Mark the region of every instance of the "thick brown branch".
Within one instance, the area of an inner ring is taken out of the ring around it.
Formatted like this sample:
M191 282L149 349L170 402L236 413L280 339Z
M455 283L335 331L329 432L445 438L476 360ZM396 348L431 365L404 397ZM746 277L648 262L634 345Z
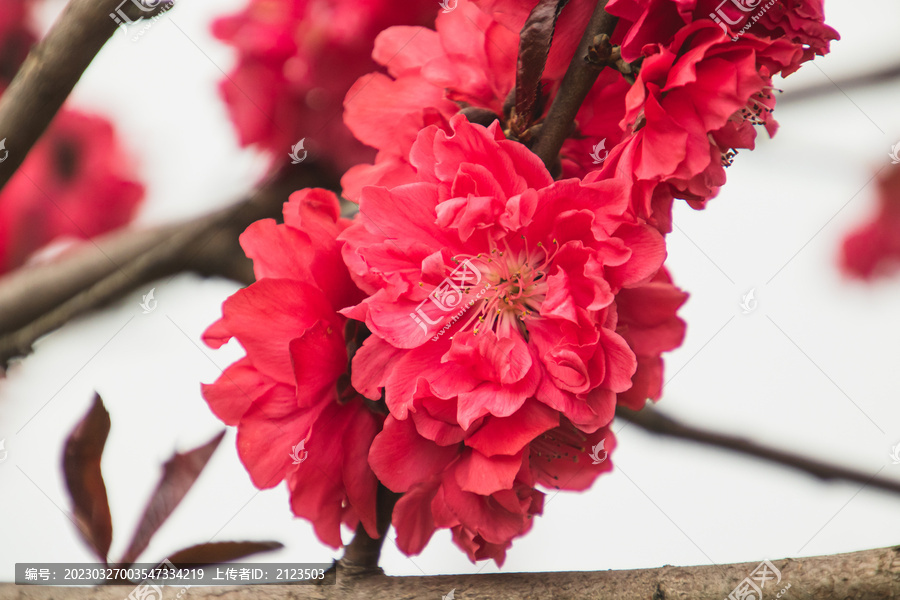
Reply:
M338 574L336 585L306 586L191 587L188 594L191 599L214 598L218 600L363 600L438 599L455 589L455 597L467 600L545 600L549 599L618 600L723 600L759 565L758 561L728 565L679 567L618 571L484 574L480 575L449 575L429 577L392 577L376 574L361 577ZM837 555L772 561L781 573L781 582L767 581L763 598L773 598L789 584L790 588L780 597L784 600L865 600L900 597L900 548L885 548ZM108 586L92 588L31 587L0 583L0 596L25 600L122 600L134 587ZM166 597L174 597L178 588L166 592Z
M606 0L600 0L597 5L562 81L558 92L542 124L539 138L532 149L541 159L550 171L554 172L559 152L565 139L570 135L578 111L603 67L587 62L588 51L596 36L603 34L612 35L617 19L605 12Z
M122 4L121 0L71 0L45 38L32 49L21 68L0 99L0 139L6 139L6 147L9 152L8 159L0 164L0 190L4 187L34 144L41 136L95 56L117 29L116 23L110 16ZM163 2L151 12L143 12L131 3L127 3L129 15L136 19L141 16L151 16L164 8L168 2Z
M784 466L799 470L823 480L841 480L863 484L869 488L879 489L900 494L900 482L879 478L872 475L761 445L749 440L738 437L706 430L683 424L649 406L637 412L620 407L616 409L616 416L653 433L725 449L766 460Z
M316 185L333 188L336 182L313 165L293 166L287 165L247 200L212 214L181 223L138 233L123 230L101 244L102 254L91 246L46 265L26 269L0 281L0 312L3 326L0 330L0 368L12 358L28 354L34 341L79 315L104 305L156 279L186 271L225 276L246 283L252 282L251 264L243 256L238 245L238 236L250 223L263 218L280 218L282 205L295 190Z

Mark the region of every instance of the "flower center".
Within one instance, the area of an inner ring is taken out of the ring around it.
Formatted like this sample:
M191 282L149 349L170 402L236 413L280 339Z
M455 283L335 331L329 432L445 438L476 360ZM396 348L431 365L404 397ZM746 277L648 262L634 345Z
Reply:
M749 122L752 126L766 126L770 117L774 110L775 98L773 93L776 89L770 86L766 86L759 92L750 97L745 107L736 113L732 118L733 120ZM733 148L722 149L722 164L727 167L732 165L735 157L738 153L738 150ZM710 140L715 143L710 133Z
M459 331L465 330L470 327L475 335L489 330L500 336L505 336L516 330L527 338L527 320L539 318L539 312L548 290L548 278L552 262L559 250L559 243L554 238L552 250L548 250L540 241L532 250L523 236L524 247L518 251L511 251L507 242L503 239L503 249L497 248L492 240L489 254L480 253L474 256L458 255L453 258L458 264L465 259L479 269L487 283L486 292Z
M771 86L767 86L759 92L750 97L746 106L740 112L743 119L748 121L754 126L765 125L768 121L769 117L772 113L775 99L772 93L774 91Z

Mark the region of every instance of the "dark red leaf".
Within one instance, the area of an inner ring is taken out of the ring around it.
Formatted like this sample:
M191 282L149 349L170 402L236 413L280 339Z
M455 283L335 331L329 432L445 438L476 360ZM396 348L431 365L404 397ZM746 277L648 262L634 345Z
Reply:
M283 548L282 543L271 541L264 542L220 542L200 544L181 550L171 555L168 560L177 567L185 565L193 565L198 566L218 564L239 559L259 553L276 550Z
M163 475L146 508L130 544L121 561L122 566L131 565L146 548L153 536L178 505L195 482L224 435L224 431L204 445L183 454L176 453L164 466Z
M526 130L538 116L538 112L541 79L550 49L558 16L569 0L540 0L530 14L521 30L516 79L516 114L521 128Z
M96 395L92 406L86 415L70 434L65 444L63 460L63 470L67 488L73 503L74 517L81 536L98 557L106 563L112 538L112 524L106 489L101 470L101 458L110 429L110 418L99 395Z

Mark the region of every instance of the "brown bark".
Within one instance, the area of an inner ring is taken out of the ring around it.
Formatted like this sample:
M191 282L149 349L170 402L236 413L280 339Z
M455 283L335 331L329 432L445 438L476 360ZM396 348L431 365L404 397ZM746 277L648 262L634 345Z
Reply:
M348 575L339 570L336 584L327 586L272 586L192 587L181 597L190 599L213 598L220 600L365 600L438 599L455 589L455 599L467 600L722 600L759 565L758 561L738 564L614 571L488 574L484 575L447 575L428 577L390 577L378 574ZM900 547L862 551L838 555L771 561L781 572L781 581L776 585L771 580L764 589L763 600L771 600L790 583L789 589L781 596L781 600L872 600L900 597ZM21 600L123 600L133 588L125 586L90 588L43 587L0 584L0 598L17 598ZM180 588L167 588L164 598L175 598Z

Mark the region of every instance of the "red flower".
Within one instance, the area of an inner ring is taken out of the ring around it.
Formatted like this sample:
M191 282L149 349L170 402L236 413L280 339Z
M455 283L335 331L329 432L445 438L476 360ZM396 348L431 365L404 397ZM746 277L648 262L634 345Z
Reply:
M495 114L507 130L504 103L514 87L519 40L518 29L514 32L483 13L471 2L460 0L458 7L451 12L438 15L434 31L426 28L393 27L382 32L376 40L373 58L388 69L388 74L373 73L360 78L347 94L344 118L348 127L360 141L379 150L374 165L360 165L349 170L342 179L343 196L356 201L364 185L393 186L415 180L414 171L409 162L409 153L419 131L429 125L437 125L449 133L448 120L463 107L483 108ZM577 130L561 151L564 177L579 177L596 168L590 154L594 146L603 140L607 149L619 142L623 134L619 124L624 112L624 98L629 86L618 72L606 70L577 117ZM552 99L566 64L574 51L574 45L564 53L555 46L544 74L544 93ZM583 10L584 1L562 12L560 26L572 25ZM505 4L492 7L506 17Z
M663 383L663 362L661 354L679 347L683 342L686 326L683 320L676 316L677 311L687 299L687 294L673 285L668 271L663 267L651 282L633 288L621 290L616 297L618 316L617 332L624 338L637 357L637 369L632 381L632 387L618 395L617 403L633 410L641 410L648 399L658 400L662 392Z
M794 72L804 62L828 52L830 41L839 39L838 32L824 24L823 0L800 0L789 2L762 0L665 0L610 0L606 8L609 13L622 19L616 32L621 38L623 57L631 62L643 55L643 48L650 43L668 45L682 27L698 21L715 22L729 38L752 36L757 38L782 39L789 42L801 51L785 70L785 75Z
M673 197L688 199L694 208L702 208L725 181L725 167L739 148L754 148L756 125L764 125L771 136L778 125L770 117L775 104L771 78L796 60L801 51L785 40L766 41L748 35L733 43L721 29L709 20L701 20L681 29L668 46L648 46L637 81L628 92L625 115L622 125L636 133L612 150L600 173L591 173L585 181L599 181L609 178L623 179L631 185L632 205L635 214L667 232L671 229L671 201Z
M848 235L843 242L841 261L843 270L849 275L865 279L888 275L900 269L900 168L895 167L878 179L878 206L875 218Z
M543 494L535 486L553 489L584 490L602 473L611 470L613 464L605 459L616 443L612 434L606 427L586 435L540 402L529 400L515 413L507 417L487 416L465 431L456 424L452 401L428 397L417 400L417 409L406 421L388 417L383 431L376 437L369 455L372 466L381 481L392 490L404 493L392 514L399 548L409 555L420 553L437 528L451 528L454 542L474 561L491 557L501 566L512 540L530 530L534 516L543 510ZM599 461L589 459L593 447L598 447Z
M144 187L135 180L127 165L131 164L117 140L112 125L103 118L65 109L60 112L44 135L33 148L21 167L0 193L0 273L20 266L31 253L58 237L65 236L87 238L118 228L131 220L144 194ZM0 155L7 151L15 152L14 140L6 140L6 150L0 150Z
M340 522L355 527L360 521L372 536L378 537L375 521L376 480L367 463L367 451L384 418L368 411L362 398L346 385L347 353L344 331L347 320L335 311L361 298L341 263L338 233L349 224L339 217L339 206L334 195L323 190L303 190L292 195L284 210L285 224L277 225L271 218L253 224L240 238L247 255L253 259L257 282L231 296L223 305L223 317L204 333L205 342L216 349L233 337L241 343L247 356L227 368L214 384L203 386L203 393L212 410L224 423L238 426L237 450L256 487L267 488L287 480L293 513L311 521L320 540L333 547L341 546Z
M239 54L237 64L220 86L243 145L256 145L278 157L284 157L299 139L309 137L306 148L326 156L333 166L343 170L359 162L371 160L372 153L354 140L341 121L341 102L353 82L361 75L376 68L369 56L375 35L389 25L427 23L438 9L436 2L420 0L404 4L379 0L252 0L242 12L218 20L212 25L215 36L235 47Z
M360 220L344 232L344 258L368 299L343 313L365 322L372 333L352 362L354 387L369 398L379 398L383 387L389 410L396 418L405 419L417 393L426 390L440 399L458 397L457 420L466 429L480 416L511 416L530 396L559 411L584 431L594 431L612 420L616 393L628 389L637 363L634 354L616 331L616 314L611 308L616 291L650 280L666 257L662 237L653 229L622 215L628 204L621 185L611 180L584 187L576 179L554 182L540 160L519 143L505 140L496 122L486 129L470 123L461 115L451 119L452 137L433 126L422 131L409 159L417 170L417 182L391 189L365 187L360 202Z

